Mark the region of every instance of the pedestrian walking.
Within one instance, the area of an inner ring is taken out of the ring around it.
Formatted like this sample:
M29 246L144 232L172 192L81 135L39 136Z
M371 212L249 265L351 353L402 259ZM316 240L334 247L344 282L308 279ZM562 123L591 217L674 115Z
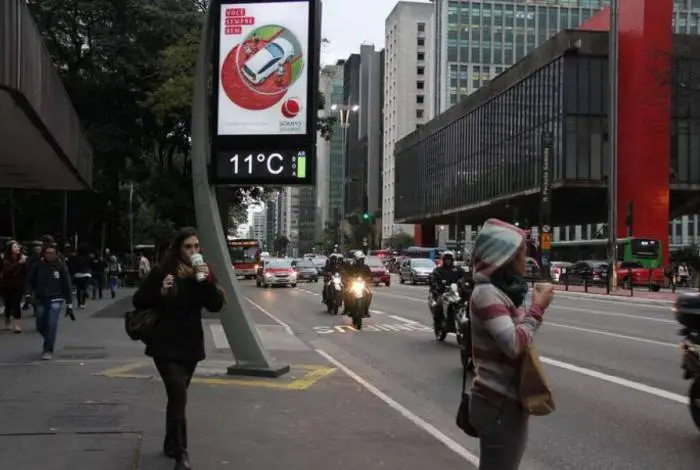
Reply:
M116 256L112 255L109 259L109 262L107 266L107 273L111 297L113 300L116 296L116 293L119 287L120 277L122 270L121 266Z
M88 296L88 289L90 285L92 276L90 267L89 250L85 245L79 247L79 251L68 256L68 268L75 286L76 296L76 301L79 309L85 308L86 303Z
M2 288L2 296L5 306L5 328L18 334L22 332L21 317L22 319L22 302L26 286L27 276L28 272L27 268L28 264L27 256L22 253L18 242L12 240L7 243L2 262L1 282Z
M93 254L90 261L90 265L92 289L92 300L102 300L105 283L105 275L107 264L101 254Z
M490 219L484 224L475 241L473 252L475 286L470 303L475 376L472 384L469 414L471 423L478 433L480 441L480 457L479 470L517 470L525 452L528 435L528 415L520 402L519 383L523 355L534 341L535 334L541 325L544 313L552 301L553 291L549 285L547 289L533 289L531 308L524 310L523 305L529 287L524 278L527 268L526 232L512 225L496 219Z
M137 310L151 310L157 313L159 318L146 344L146 354L152 358L165 386L167 396L166 429L164 454L176 460L175 470L191 469L188 453L186 411L188 388L198 362L205 358L204 338L201 313L203 308L211 312L219 312L224 304L223 291L217 285L208 267L201 257L199 241L195 228L181 230L172 241L168 255L161 264L153 269L134 295L133 304Z
M41 259L34 264L28 279L28 290L33 296L35 300L41 307L37 313L37 322L38 330L43 338L42 360L52 360L54 352L58 329L58 324L61 311L65 303L67 316L72 316L72 289L69 272L65 264L59 260L56 245L50 245L43 248Z

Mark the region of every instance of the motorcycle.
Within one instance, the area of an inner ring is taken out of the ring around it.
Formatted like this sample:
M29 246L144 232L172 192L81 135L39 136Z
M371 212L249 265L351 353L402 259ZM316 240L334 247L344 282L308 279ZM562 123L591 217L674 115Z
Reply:
M457 312L463 303L457 283L451 283L437 301L431 294L429 300L429 304L433 319L433 328L436 339L441 342L447 337L448 333L456 333L459 341L460 327L461 325L458 320ZM442 284L446 286L446 281Z
M327 312L337 316L339 310L343 303L343 289L341 277L339 273L334 273L324 288L327 289L327 293L326 302Z
M683 378L692 380L689 392L689 406L691 417L696 427L700 431L700 294L682 294L678 296L672 308L677 320L683 327L679 333L683 338L681 345Z
M370 296L365 281L359 277L351 281L349 288L349 295L346 301L345 309L345 313L351 317L353 327L359 331L362 327L362 318L368 315L369 311Z

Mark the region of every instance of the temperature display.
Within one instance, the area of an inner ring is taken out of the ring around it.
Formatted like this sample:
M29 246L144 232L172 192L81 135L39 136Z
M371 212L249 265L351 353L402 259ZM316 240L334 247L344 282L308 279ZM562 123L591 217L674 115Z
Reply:
M307 184L313 182L308 167L309 156L305 150L289 151L279 150L277 151L259 151L221 152L217 156L214 168L214 179L220 184L264 184L268 183Z

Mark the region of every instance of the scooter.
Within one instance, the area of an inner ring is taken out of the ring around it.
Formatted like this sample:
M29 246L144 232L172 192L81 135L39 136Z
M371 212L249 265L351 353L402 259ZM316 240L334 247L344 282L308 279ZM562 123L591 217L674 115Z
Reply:
M459 342L460 323L457 317L457 312L463 302L456 283L452 283L441 296L439 300L434 299L432 295L429 298L429 304L433 319L433 326L435 338L440 342L444 341L449 333L457 333Z

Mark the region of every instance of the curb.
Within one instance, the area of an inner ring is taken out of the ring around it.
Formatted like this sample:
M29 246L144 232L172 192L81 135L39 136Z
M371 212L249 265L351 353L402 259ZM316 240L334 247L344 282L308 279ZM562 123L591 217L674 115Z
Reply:
M639 298L604 294L582 293L559 290L555 290L556 295L562 295L566 297L575 298L587 299L604 300L612 302L644 304L669 306L673 304L673 300L653 299Z

